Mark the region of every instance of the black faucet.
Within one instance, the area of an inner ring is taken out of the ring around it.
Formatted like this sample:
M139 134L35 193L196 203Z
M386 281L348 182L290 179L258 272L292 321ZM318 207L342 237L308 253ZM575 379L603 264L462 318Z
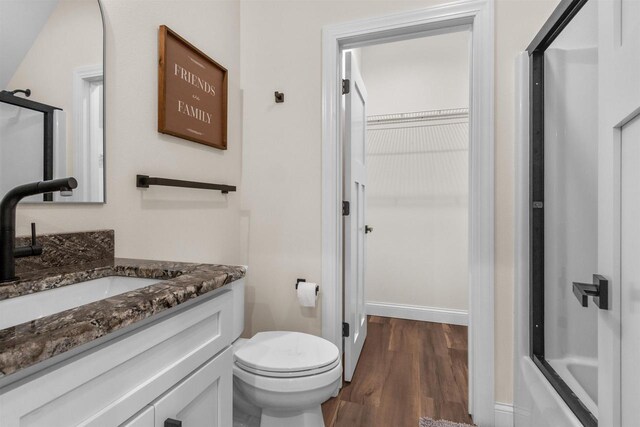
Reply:
M42 248L35 242L35 224L32 224L32 245L23 247L15 248L16 210L17 204L25 197L40 194L62 191L70 191L76 188L78 184L75 178L69 177L60 179L35 182L18 186L7 192L0 204L0 283L12 281L18 279L15 275L15 258L29 256L38 255L42 253Z

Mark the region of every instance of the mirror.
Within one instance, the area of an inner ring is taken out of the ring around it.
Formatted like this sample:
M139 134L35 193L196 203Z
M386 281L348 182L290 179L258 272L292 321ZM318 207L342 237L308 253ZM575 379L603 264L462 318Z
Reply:
M73 176L78 180L78 187L71 195L49 194L33 196L23 200L27 202L70 203L105 203L104 134L104 83L103 20L99 0L0 0L0 199L15 186L31 182Z

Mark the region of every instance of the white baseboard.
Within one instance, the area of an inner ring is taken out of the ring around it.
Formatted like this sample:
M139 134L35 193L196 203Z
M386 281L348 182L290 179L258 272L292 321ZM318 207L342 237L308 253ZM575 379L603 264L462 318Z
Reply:
M392 317L404 319L461 325L468 326L468 312L464 310L446 309L422 306L418 306L399 304L394 304L375 302L367 302L365 310L368 315L373 315L385 317Z
M513 405L497 402L495 404L495 427L514 427L514 414Z

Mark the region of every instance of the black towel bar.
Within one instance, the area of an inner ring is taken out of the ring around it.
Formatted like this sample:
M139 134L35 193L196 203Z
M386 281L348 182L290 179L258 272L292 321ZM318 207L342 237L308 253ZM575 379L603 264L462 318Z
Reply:
M213 190L219 190L224 194L236 191L236 186L234 186L219 184L179 180L154 177L150 177L146 175L136 175L136 187L141 188L147 188L152 185L167 186L187 188L191 188Z

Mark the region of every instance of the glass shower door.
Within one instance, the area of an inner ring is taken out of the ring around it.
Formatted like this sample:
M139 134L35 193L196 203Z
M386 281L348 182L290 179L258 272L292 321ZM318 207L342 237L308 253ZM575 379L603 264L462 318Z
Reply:
M590 296L597 287L591 282L598 279L598 227L598 18L596 1L587 1L574 8L575 14L570 14L545 36L532 53L532 172L531 217L532 222L531 247L532 260L531 295L532 306L531 319L531 357L584 426L598 426L598 307Z
M598 207L598 104L597 1L587 3L544 53L544 169L544 358L593 416L597 419L597 357L598 307L592 303L584 308L573 293L573 282L589 283L597 269Z

